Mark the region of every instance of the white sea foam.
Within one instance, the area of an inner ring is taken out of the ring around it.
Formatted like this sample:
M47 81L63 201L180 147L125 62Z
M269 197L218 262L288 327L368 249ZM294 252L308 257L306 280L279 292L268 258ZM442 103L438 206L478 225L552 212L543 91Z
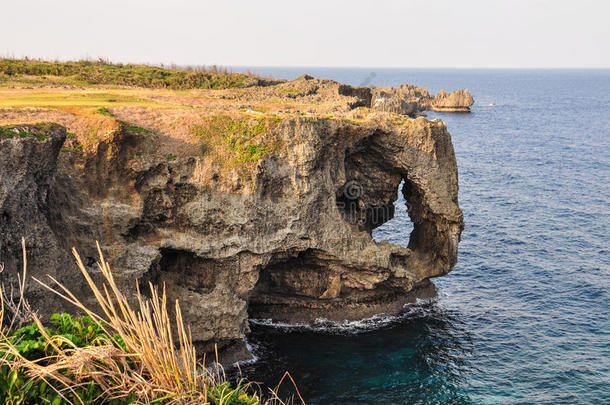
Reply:
M398 314L380 314L359 320L354 320L334 321L324 318L317 318L311 323L293 323L277 322L270 319L249 319L251 324L282 329L288 331L308 331L329 333L350 334L357 334L383 328L409 318L422 316L429 311L430 304L436 303L436 298L428 299L417 299L415 303L404 305L404 311Z
M252 357L251 359L238 361L234 363L233 362L233 366L240 366L247 365L255 363L259 360L259 356L255 353L259 352L259 350L258 346L252 343L245 336L244 341L247 349Z

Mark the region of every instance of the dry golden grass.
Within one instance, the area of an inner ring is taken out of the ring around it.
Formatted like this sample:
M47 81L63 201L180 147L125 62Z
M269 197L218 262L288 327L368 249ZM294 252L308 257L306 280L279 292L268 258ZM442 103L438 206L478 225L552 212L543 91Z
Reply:
M67 338L60 336L49 336L37 314L30 314L53 354L38 360L29 360L22 355L8 335L8 327L0 329L0 364L7 365L14 370L25 370L25 374L33 380L42 380L53 386L64 399L78 397L75 390L93 383L102 390L98 400L134 398L141 404L161 403L166 404L212 404L221 405L244 404L285 404L272 389L268 400L262 401L249 384L231 388L227 386L222 366L214 362L212 369L204 367L206 358L198 359L193 344L190 330L183 322L179 302L175 302L175 319L169 319L165 290L160 293L150 284L151 298L144 298L138 288L135 300L135 309L116 284L110 266L105 260L98 243L99 260L98 267L104 281L102 287L98 287L88 272L75 249L73 251L78 267L85 278L100 308L100 314L86 306L63 284L51 277L57 288L35 279L40 284L64 298L97 323L109 337L93 346L78 347ZM23 295L26 275L25 244L23 240L24 258L24 271L20 286L19 308L26 302ZM5 303L1 298L0 321L4 319ZM292 378L287 372L279 384L287 377L294 384ZM241 402L234 402L238 392ZM297 397L304 403L297 389Z

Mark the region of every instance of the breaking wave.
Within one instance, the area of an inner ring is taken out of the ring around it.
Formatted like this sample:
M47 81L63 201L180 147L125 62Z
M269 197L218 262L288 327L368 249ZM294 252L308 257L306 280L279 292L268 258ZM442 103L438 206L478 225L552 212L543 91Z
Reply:
M297 323L293 324L281 322L277 322L270 319L250 319L249 322L257 326L270 327L281 330L292 331L310 331L331 334L354 334L363 333L392 326L400 323L408 319L418 318L426 316L432 313L437 301L436 297L429 299L419 299L414 303L405 305L403 312L396 314L378 314L371 317L359 320L354 320L334 321L324 318L317 318L311 323Z

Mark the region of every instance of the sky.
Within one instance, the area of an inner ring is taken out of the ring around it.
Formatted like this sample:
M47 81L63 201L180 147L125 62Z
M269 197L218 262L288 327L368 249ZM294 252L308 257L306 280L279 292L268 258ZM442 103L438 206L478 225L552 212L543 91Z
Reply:
M610 0L373 0L311 0L301 2L286 0L230 1L198 0L11 0L2 3L0 30L0 56L41 58L62 60L103 57L115 62L188 65L336 67L539 68L610 68Z

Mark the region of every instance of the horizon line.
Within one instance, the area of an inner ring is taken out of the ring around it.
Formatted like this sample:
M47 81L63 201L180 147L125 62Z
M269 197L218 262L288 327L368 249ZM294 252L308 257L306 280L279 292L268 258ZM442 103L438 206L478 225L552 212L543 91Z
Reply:
M610 66L606 67L598 67L594 66L588 67L548 67L544 66L540 67L473 67L449 66L450 67L440 66L408 67L404 66L387 66L383 67L379 66L340 66L305 65L301 66L297 65L222 65L215 64L205 65L182 65L174 64L177 66L220 66L227 67L250 68L302 68L325 69L440 69L485 70L610 70Z
M123 61L116 61L111 58L101 56L97 57L88 56L77 58L51 58L26 56L16 57L13 55L1 54L0 59L27 59L44 61L49 62L63 62L89 60L107 60L111 63L118 64L139 64L163 67L169 67L173 66L184 67L208 67L215 66L227 68L266 68L313 69L437 69L460 70L610 70L610 66L364 66L342 65L272 65L246 64L228 64L208 63L200 64L168 62L145 62Z

